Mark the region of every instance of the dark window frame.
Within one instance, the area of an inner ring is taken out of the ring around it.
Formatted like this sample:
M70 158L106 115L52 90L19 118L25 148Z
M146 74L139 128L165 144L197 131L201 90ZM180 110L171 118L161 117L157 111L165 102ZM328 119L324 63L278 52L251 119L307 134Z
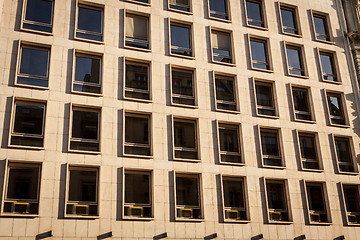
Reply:
M214 93L215 107L216 111L226 112L233 113L239 113L240 111L239 107L240 108L238 92L238 83L236 75L234 75L218 72L213 71L213 79ZM216 79L217 81L217 79L229 81L233 82L232 86L233 88L233 94L234 101L229 101L218 99L217 88ZM226 109L226 106L233 106L233 109ZM223 108L219 107L219 105L221 105L225 107Z
M193 24L189 22L186 22L169 18L168 20L169 24L169 55L172 56L181 57L183 58L194 59L195 55L195 49L194 44L195 46L194 39L194 33ZM172 44L171 31L171 26L179 27L188 29L189 33L189 47L191 48L185 48L177 46L173 46ZM179 51L183 50L184 52L188 52L191 54L190 55L173 52L173 50Z
M281 32L283 34L292 36L297 37L302 37L302 33L299 15L298 8L297 6L289 4L279 2L278 4L279 20ZM288 27L284 25L282 17L282 11L283 9L287 11L294 13L292 14L294 22L294 28ZM289 30L294 31L294 33L286 32L286 29L291 29Z
M245 165L244 156L243 144L242 137L241 124L237 123L221 121L217 121L216 120L218 141L219 161L221 164L236 165L241 165L239 166ZM235 130L236 131L236 135L237 145L238 151L225 151L227 150L222 151L221 148L221 143L222 141L220 131L222 129L229 129L234 131ZM225 159L226 157L227 156L232 156L240 159L240 161L225 161L222 156L224 156Z
M152 65L150 61L146 61L137 59L129 58L125 57L127 58L123 58L123 70L124 68L123 75L123 99L126 100L144 102L151 102L152 100L152 84L151 80L152 80L151 76L152 72ZM135 66L146 67L147 69L147 90L136 88L126 87L126 82L127 80L126 75L127 69L127 65L131 65ZM130 96L126 96L128 91L130 93L144 94L145 98L139 98Z
M341 75L339 72L339 68L338 64L337 55L335 51L331 51L317 48L316 51L317 51L318 59L320 65L321 73L321 80L324 82L336 84L341 84ZM322 63L321 57L322 55L330 57L330 62L333 73L334 74L329 74L324 72L323 61ZM326 77L331 77L335 80L327 80Z
M300 131L296 130L297 142L299 153L301 169L304 171L309 171L320 172L324 171L323 166L321 151L321 147L318 133L314 132L304 131ZM302 151L300 138L303 136L306 137L312 137L314 142L314 147L313 145L315 155L314 158L306 158L308 157L302 155ZM309 168L304 166L308 163L310 164L313 163L318 164L318 168Z
M52 35L53 33L54 13L54 6L55 0L46 0L52 2L51 17L51 23L49 24L35 21L29 20L26 19L27 8L28 0L24 0L23 3L22 15L21 22L21 30L26 31L42 34L47 35ZM39 30L29 28L24 26L25 24L37 26L42 27L49 28L50 31L44 31L37 29Z
M308 73L307 64L304 47L303 45L295 44L287 42L284 42L285 57L287 73L288 76L296 77L301 78L309 78ZM287 48L298 51L299 55L299 62L300 68L297 68L289 65L289 58L287 52ZM291 73L291 70L293 70L301 72L300 76L299 74Z
M168 3L167 8L170 11L172 11L186 14L190 15L193 14L192 11L192 0L187 0L188 2L188 4L173 3L172 4L171 0L167 0Z
M315 123L316 120L314 111L313 104L311 89L310 87L298 85L290 84L290 89L292 105L293 113L294 120L297 121L307 123ZM297 110L295 104L295 98L294 91L305 92L306 92L307 96L307 107L309 110L308 112L306 111ZM302 115L309 116L310 119L309 120L305 119L300 119L302 118L297 117L297 115Z
M104 43L104 29L105 23L104 25L105 17L105 5L93 3L91 2L81 0L77 0L76 5L75 27L74 39L77 40L89 42L94 43L100 43L100 44ZM78 23L79 17L79 8L89 9L92 10L101 11L101 31L100 33L86 30L84 29L79 29ZM94 36L101 37L101 40L98 40L82 37L77 36L77 34L85 34Z
M143 51L151 51L151 16L147 14L144 13L127 10L126 10L124 14L124 43L123 43L125 48L133 49ZM141 39L137 39L130 36L127 36L127 25L126 27L127 20L126 20L128 15L133 16L131 17L146 18L147 20L147 39L145 40ZM132 43L134 43L134 45L129 45ZM128 41L130 44L127 44ZM138 46L135 45L138 44Z
M356 162L356 154L355 154L353 138L349 136L340 135L336 134L331 134L332 142L332 146L334 150L336 163L337 173L344 174L354 175L358 175L359 171L358 166ZM337 140L342 141L346 141L349 152L344 153L348 155L349 159L349 161L340 161L339 157L340 153L337 150L336 142ZM341 169L341 165L344 166L349 166L354 170L352 171L344 171Z
M351 209L349 209L349 204L351 204L351 202L348 202L348 197L345 190L347 188L356 188L357 194L356 199L352 199L356 201L358 201L357 204L357 208L359 208L360 204L360 188L359 184L349 183L342 183L340 182L339 184L341 188L342 196L341 195L344 204L344 208L346 216L345 219L345 224L349 226L360 226L360 209L357 210L359 211L351 211Z
M267 30L268 28L267 17L266 15L265 0L244 0L245 14L245 18L246 26L252 28L254 28L262 30ZM259 4L261 13L260 11L260 13L262 18L262 21L259 21L254 19L250 19L248 15L248 11L247 2L251 2L254 3ZM256 26L256 24L260 25L261 26Z
M187 107L192 108L198 108L197 95L196 72L196 69L190 68L174 65L170 64L170 86L171 104L175 106ZM181 94L177 94L173 92L173 83L174 85L173 71L178 72L188 73L192 75L192 96L188 95ZM174 98L182 100L181 99L187 100L194 101L194 104L190 105L191 104L179 103L174 102Z
M340 92L337 92L328 90L324 90L325 94L326 104L328 114L327 115L330 126L345 127L349 127L349 123L346 105L345 100L344 93ZM340 114L343 116L338 116L331 113L331 110L329 104L329 97L337 97L337 99L341 101L339 106L342 113ZM332 121L340 121L344 123L335 123Z
M229 30L222 29L211 27L210 28L210 33L211 57L212 63L216 63L225 65L234 66L236 65L235 60L233 42L233 32ZM228 50L226 49L215 48L215 44L213 42L212 37L213 39L213 34L217 33L225 35L228 35L230 45ZM220 53L216 53L216 51L220 51L224 52L229 51L229 55L222 54ZM225 61L214 60L217 58L221 58L226 61L224 62Z
M212 19L225 22L231 22L231 10L230 1L228 0L222 0L225 4L225 13L219 11L213 10L211 8L211 0L207 0L208 14L209 19ZM216 16L221 16L225 18L218 17Z
M256 116L260 117L271 118L275 118L275 119L279 118L279 114L276 88L276 84L274 81L268 80L263 79L253 78L253 86L255 100L256 112ZM271 96L273 104L273 107L265 106L263 106L257 103L257 95L256 86L258 85L269 86L270 84L271 88ZM274 115L270 115L264 114L261 113L261 110L269 111L273 111L274 113Z
M261 153L260 151L262 167L265 168L283 169L287 167L286 166L284 156L282 138L281 129L279 128L267 127L258 125L257 127L259 136L258 134L260 146ZM267 144L262 142L262 136L263 132L265 134L276 134L277 148L278 152L277 155L270 155L264 154L263 144ZM274 161L279 161L280 165L279 164L275 165L267 164L266 165L265 160Z
M271 50L270 39L253 35L248 34L248 39L250 58L250 69L255 70L267 72L273 72L273 67ZM252 48L251 46L252 42L255 42L264 44L265 56L266 61L264 62L256 60L254 60L254 54L251 49ZM265 68L258 67L254 66L257 64L265 66Z
M317 41L330 44L334 44L334 41L331 26L332 26L330 20L329 14L327 13L319 12L321 11L310 10L311 15L312 33L313 31L314 40ZM325 20L325 24L324 28L327 33L324 35L322 35L316 32L316 28L314 19L315 17L317 18L321 18ZM320 37L324 37L326 40L318 38Z

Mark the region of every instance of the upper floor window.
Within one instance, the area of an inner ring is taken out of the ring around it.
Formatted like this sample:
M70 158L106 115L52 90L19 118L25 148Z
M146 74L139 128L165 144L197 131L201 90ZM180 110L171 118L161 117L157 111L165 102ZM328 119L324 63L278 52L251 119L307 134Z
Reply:
M41 170L41 164L35 163L8 162L6 173L6 185L4 185L5 189L3 200L3 207L2 211L3 215L15 214L25 216L34 216L38 215L39 211L40 188Z
M95 94L101 94L102 66L102 55L98 54L87 53L80 51L75 51L75 72L73 81L73 91L75 92Z
M146 5L150 5L150 0L125 0L127 1L140 4Z
M274 82L270 81L268 81L254 80L255 91L256 101L256 111L258 116L267 117L278 117L278 114L276 100L275 87Z
M329 208L326 190L325 183L321 182L305 182L306 195L307 199L307 203L309 220L310 224L327 223L331 223L330 208Z
M173 54L182 56L193 57L193 51L192 30L192 26L188 24L186 24L170 21L170 37L171 47L170 54Z
M100 119L101 109L97 108L93 108L78 106L72 106L70 128L70 139L69 150L78 151L82 151L93 152L97 153L100 152Z
M126 169L124 179L125 182L124 187L125 188L123 213L123 217L127 219L148 219L153 217L152 198L152 179L150 171L146 171L130 170Z
M213 62L217 62L229 64L234 64L234 62L232 50L232 39L231 41L232 35L230 32L220 31L212 29L211 30L212 60Z
M339 75L337 69L336 53L334 52L327 51L321 50L318 49L318 51L320 62L322 74L322 79L323 81L327 81L333 83L338 83L340 82Z
M328 103L328 108L330 125L340 125L347 126L348 122L346 117L344 108L343 95L342 93L332 92L326 91L326 96Z
M150 115L146 114L139 113L125 112L125 128L124 132L125 134L124 151L124 155L145 156L152 156L151 145L151 122Z
M11 133L10 132L9 146L13 146L37 148L43 148L44 146L45 114L46 116L46 102L42 101L38 101L22 99L15 99L13 106Z
M97 167L80 166L76 165L69 165L68 168L66 203L66 209L65 216L74 218L85 217L93 218L99 216L99 207L98 209L99 201L99 168Z
M331 35L330 28L331 24L330 23L328 14L312 11L311 10L312 15L313 25L315 37L316 40L325 41L329 42L332 41L332 37Z
M198 143L197 120L191 119L173 118L173 137L174 159L183 160L181 159L190 160L199 160Z
M236 124L221 122L219 122L218 125L219 146L220 158L220 162L224 163L241 164L243 163L241 147L240 132L240 126Z
M54 5L54 1L50 0L24 0L24 6L22 22L22 29L42 32L47 33L52 33L53 29L53 17Z
M132 47L144 49L150 49L149 38L149 16L139 15L127 12L125 15L125 46L130 47Z
M259 130L260 139L262 155L262 162L264 167L284 167L283 159L282 154L280 139L280 130L278 129L266 128L260 127Z
M271 58L270 60L271 54L270 56L269 40L267 39L262 38L258 38L250 36L249 39L250 44L251 62L251 68L257 70L266 70L271 71L272 69Z
M306 87L295 86L291 86L291 90L293 103L294 116L295 120L300 121L315 121L315 118L313 114L311 96L310 89Z
M345 202L345 206L347 223L350 225L356 225L360 224L360 202L359 189L359 185L351 184L342 184L343 194Z
M48 88L49 83L49 75L50 53L50 46L38 45L34 45L21 42L19 51L20 51L18 63L17 77L16 81L16 85L25 86L29 86L41 88Z
M184 69L171 66L171 86L172 104L181 105L191 106L195 106L197 105L196 98L196 90L195 77L194 70L188 69Z
M143 100L147 101L151 100L150 91L150 62L144 62L129 60L125 60L124 83L124 99L132 99Z
M246 0L246 4L245 2L246 8L246 18L247 26L249 26L261 28L265 28L267 27L266 24L264 10L264 5L263 7L264 1L262 0Z
M201 182L199 174L191 174L175 173L175 190L176 202L175 206L176 210L176 219L181 220L202 219L203 215L201 195Z
M239 111L237 96L237 85L234 76L228 76L217 74L214 75L215 81L215 89L216 109L218 110L235 111Z
M228 0L208 0L209 8L209 12L210 18L220 19L225 20L230 20L229 8L228 4L229 4Z
M303 170L322 170L322 166L320 158L319 145L318 141L317 136L315 133L307 132L297 132L298 136L299 145L300 151L301 165Z
M222 176L222 182L224 213L224 217L225 221L248 221L249 219L247 208L247 203L245 183L245 177L238 177Z
M333 141L335 145L335 149L336 155L337 165L339 173L357 173L358 171L353 151L352 139L349 137L335 135L334 137L333 135Z
M186 12L190 13L192 11L191 6L191 0L168 0L168 8L171 10Z
M305 64L305 59L303 47L299 45L292 45L287 43L285 44L286 54L286 59L287 63L288 75L293 76L307 77L307 70Z
M268 216L269 221L274 223L279 222L291 222L292 218L290 208L290 204L288 200L289 199L286 180L265 179L265 183L266 193L267 198Z
M281 29L282 33L286 34L295 35L301 35L299 20L298 14L296 6L288 5L283 4L279 3L281 19Z
M77 21L75 37L78 39L83 39L100 42L103 42L104 10L104 6L92 5L87 5L79 2L77 10Z

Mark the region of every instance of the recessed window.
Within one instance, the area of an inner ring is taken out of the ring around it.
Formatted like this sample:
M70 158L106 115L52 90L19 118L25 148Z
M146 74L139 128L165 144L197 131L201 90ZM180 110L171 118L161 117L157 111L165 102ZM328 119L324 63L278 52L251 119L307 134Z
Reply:
M149 5L150 4L150 0L128 0L126 1L137 3L144 4L145 5Z
M79 151L100 152L100 109L90 108L77 106L73 106L72 111L70 134L70 140L69 149L72 150Z
M298 132L298 136L300 151L301 164L303 169L306 170L318 170L322 169L319 156L318 147L317 137L315 133L303 132Z
M76 38L89 40L101 42L103 41L103 30L104 8L99 6L87 5L79 3L77 11L78 11L76 31Z
M194 71L192 70L184 69L173 67L171 67L171 77L172 99L172 103L175 104L192 106L196 106L197 105L196 100L196 89L194 75Z
M347 121L345 117L344 106L342 95L341 93L330 92L326 92L326 95L328 103L328 108L330 120L330 124L339 125L347 125Z
M125 71L124 98L127 99L150 100L150 63L139 62L133 61L125 60Z
M50 47L31 45L20 43L20 50L18 68L17 79L16 84L21 85L27 86L31 86L43 88L48 88L49 75L50 53Z
M123 210L124 218L130 218L134 219L139 218L152 218L153 214L152 203L152 180L150 171L145 171L125 170L125 174L124 179L125 183L124 185L125 189L124 193L124 208Z
M320 61L322 73L322 79L325 81L335 82L339 82L337 71L337 69L335 59L336 54L332 52L328 52L322 51L321 50L318 52L319 54Z
M5 193L3 203L3 210L2 212L4 215L9 214L16 214L25 216L28 215L38 215L39 211L40 180L41 178L41 164L31 163L27 163L9 162L6 173L7 179L5 187Z
M300 31L298 19L297 7L293 6L278 4L280 5L281 23L282 33L286 34L299 35L301 34Z
M261 128L263 127L259 128L261 145L262 155L263 166L272 167L284 167L283 161L282 160L282 156L280 142L279 129Z
M359 185L347 184L342 184L342 186L346 208L347 222L349 225L356 224L360 224L360 204L359 189Z
M191 0L168 0L168 8L174 10L186 12L191 12Z
M99 215L99 211L98 207L99 199L98 188L99 182L99 168L95 167L69 166L68 170L66 208L66 217L95 217Z
M234 63L233 59L231 37L231 33L211 29L211 35L212 53L212 57L214 62L218 62L232 64Z
M291 76L307 76L304 59L302 46L298 46L286 44L285 43L287 61L288 69L288 74Z
M272 66L271 65L269 48L267 39L262 39L251 37L249 39L250 43L251 63L251 68L253 69L268 70L272 70Z
M255 86L256 103L257 111L257 115L267 117L274 117L278 116L276 105L274 87L274 83L272 82L268 82L255 80L254 82Z
M339 172L342 173L355 173L358 171L357 170L352 149L352 143L351 138L347 137L339 136L334 136L334 142L335 146L336 156L338 167Z
M75 70L73 86L73 91L78 92L96 94L101 94L102 64L102 55L94 55L87 53L77 52L76 50L75 55Z
M240 131L240 126L238 125L227 123L218 123L219 144L220 156L220 161L223 163L235 163L239 164L243 163L242 158L241 152Z
M316 40L327 41L332 41L329 27L330 26L328 17L329 18L328 14L326 14L316 13L312 11L313 26L314 26L315 34L315 38Z
M198 148L197 125L197 121L195 120L188 119L174 118L173 121L174 156L175 159L195 160L199 160Z
M125 46L138 48L145 49L150 49L149 40L149 17L147 16L139 15L131 13L126 13L125 18Z
M319 223L331 223L331 216L330 218L328 203L326 195L325 183L313 182L307 182L305 183L306 187L306 192L308 208L309 218L310 223L316 224Z
M150 115L138 113L125 112L125 131L124 155L147 156L151 156L151 124Z
M10 140L9 145L13 146L39 148L44 148L44 136L45 124L46 102L38 102L25 100L15 99L13 107L13 117L11 129Z
M215 18L225 20L229 20L229 13L228 0L208 0L209 8L209 14L211 18Z
M222 179L223 192L224 210L224 217L225 221L244 221L249 220L247 209L247 204L245 192L245 185L244 181L245 181L243 177L227 177L223 176Z
M246 0L246 21L248 26L258 27L261 28L265 28L266 26L264 13L263 6L263 1L261 0Z
M201 198L201 190L200 175L196 174L185 174L175 173L175 179L176 213L176 217L178 220L195 219L201 219L203 218Z
M287 191L286 181L284 180L273 180L267 179L265 180L266 184L266 191L268 211L269 222L290 222L292 218L291 219L291 214L288 200Z
M174 22L170 22L170 28L171 50L171 54L180 55L184 56L191 57L193 56L193 52L192 33L191 25L188 25Z
M215 87L216 105L216 109L221 110L234 111L238 111L237 96L236 86L235 79L234 77L215 74Z
M54 1L50 0L27 0L23 3L25 8L23 13L22 26L23 29L38 31L48 33L52 33L53 21Z
M311 91L307 88L305 88L292 86L291 88L293 101L294 112L295 116L295 120L306 121L313 121L315 120L312 114L312 110L309 91Z

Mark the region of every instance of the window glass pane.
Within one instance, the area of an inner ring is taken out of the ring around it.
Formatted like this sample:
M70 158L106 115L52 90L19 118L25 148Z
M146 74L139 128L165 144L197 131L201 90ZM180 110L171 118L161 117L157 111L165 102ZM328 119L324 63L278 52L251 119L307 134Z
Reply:
M71 201L75 201L96 202L97 200L97 175L96 171L76 170L70 170L69 187L69 195L68 200Z
M261 131L261 139L262 149L263 155L269 155L276 156L280 156L278 146L278 139L277 132L275 132Z
M135 1L145 3L149 3L149 1L147 0L132 0Z
M149 90L148 83L148 66L142 65L138 65L127 63L126 64L126 76L125 87L130 88L145 90Z
M75 77L75 81L99 84L100 82L100 68L101 60L97 58L94 58L82 56L76 56Z
M126 116L125 119L125 142L130 143L149 144L149 122L148 118L144 118L132 116Z
M322 185L311 185L307 184L306 188L309 204L309 209L311 210L320 211L324 211L325 209L323 195L323 190Z
M16 103L16 109L15 114L14 127L13 131L16 133L32 134L39 135L43 135L43 126L45 106L43 105L29 105L18 103Z
M79 6L78 13L78 29L80 29L86 31L102 34L102 19L103 11L99 9L90 8L84 7Z
M227 0L209 0L210 7L209 5L210 11L210 16L218 18L227 20L228 19L227 10Z
M272 86L271 84L255 84L256 92L257 103L259 106L274 107L273 97Z
M220 149L221 151L234 152L239 152L238 139L238 132L237 128L226 127L220 126L219 132L220 136Z
M216 99L219 100L227 101L231 102L235 102L234 84L234 80L230 79L219 78L219 76L216 76L215 78L216 90Z
M9 170L8 186L6 199L27 199L38 200L38 195L39 167L15 167L17 168L10 167Z
M282 6L281 10L281 14L283 29L284 32L294 34L298 34L297 26L296 22L295 11L294 9L284 8Z
M248 20L248 24L251 25L260 27L264 27L263 17L262 8L261 2L247 0L246 3L247 16Z
M189 96L194 96L193 81L193 74L192 72L188 72L182 71L172 70L172 90L173 94L177 94Z
M359 194L358 186L356 185L343 185L344 194L347 210L347 212L360 212L360 208L359 201L360 203Z
M314 15L313 19L315 28L316 36L316 38L322 40L327 41L331 40L330 39L328 32L328 28L325 16L320 16Z
M294 106L295 110L300 111L306 112L310 112L309 109L308 96L307 91L306 89L302 90L303 89L297 89L293 88L293 90Z
M52 22L52 17L53 1L49 0L27 0L26 10L25 19L31 21L47 24L51 24Z
M252 39L250 40L252 59L253 63L252 63L254 68L267 69L269 69L267 52L267 48L266 41Z
M302 61L301 50L298 48L290 46L287 46L286 49L287 56L289 68L289 73L291 74L300 75L304 75L303 65Z
M72 135L73 138L82 138L87 139L98 140L98 136L99 114L98 112L94 112L78 110L73 110Z
M243 182L242 181L228 180L223 180L224 194L224 203L225 207L227 207L244 208L245 206L243 187Z
M328 95L328 103L329 105L330 115L337 116L338 116L342 117L343 115L342 107L341 103L341 99L340 96L334 95Z
M189 1L191 0L169 0L170 8L182 11L186 11L189 12L190 10L190 5Z
M176 179L176 197L177 205L194 206L199 206L199 198L198 200L199 195L198 191L199 191L198 183L198 179L197 178L187 177L181 177L177 176Z
M266 185L268 201L269 209L286 209L285 194L284 185L281 183L271 183L267 182Z
M334 67L334 61L333 56L332 54L328 54L321 52L320 51L320 56L321 64L323 75L324 80L333 81L337 81L336 74Z
M308 134L299 134L299 140L301 152L301 157L307 159L317 159L316 151L316 147L315 136Z
M49 52L48 50L36 49L28 47L23 46L21 49L21 59L20 70L20 74L24 74L34 76L44 77L48 77L48 70Z
M125 203L146 204L150 204L150 175L146 174L137 174L125 173Z
M195 140L196 136L195 130L196 131L195 127L195 123L183 122L174 121L174 133L175 147L196 148L196 144Z
M172 47L171 52L177 54L186 55L191 56L191 47L190 36L191 32L190 31L190 27L186 26L181 26L172 24L171 26L170 24L171 38L171 45Z
M349 140L345 138L337 138L339 137L335 138L335 143L336 151L339 163L340 162L352 162L351 152Z

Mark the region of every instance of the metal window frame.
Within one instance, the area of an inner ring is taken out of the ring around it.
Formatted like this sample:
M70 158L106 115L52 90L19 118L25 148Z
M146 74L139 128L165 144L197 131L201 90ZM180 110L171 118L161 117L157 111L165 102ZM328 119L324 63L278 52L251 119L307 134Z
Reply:
M256 110L256 116L259 117L270 118L274 119L278 119L279 117L278 101L276 89L276 85L275 81L263 79L255 78L253 76L252 80L253 86L253 91L255 99L254 98ZM272 97L271 95L273 102L274 107L270 107L262 106L257 104L257 100L256 85L271 85ZM275 113L276 114L272 116L270 115L266 115L259 113L259 109L262 110L273 110Z
M22 15L21 19L20 28L22 31L34 32L35 33L46 35L53 35L53 28L54 14L54 10L55 0L50 0L52 1L51 18L51 23L49 24L39 22L28 20L26 19L27 5L27 1L29 0L24 0L23 2L22 11ZM29 24L38 26L51 27L51 32L47 32L25 28L22 26L25 24Z
M244 4L245 22L247 27L253 28L261 30L268 30L268 25L266 11L265 0L244 0L243 4ZM261 23L261 21L257 21L253 19L248 18L247 9L247 1L249 1L255 3L255 2L259 4L260 7L263 20ZM261 27L249 24L249 22L253 22L258 23L265 26Z
M353 175L357 175L359 174L359 170L358 165L356 161L356 153L355 151L353 138L350 136L341 135L337 134L330 134L330 135L332 142L331 146L334 150L336 163L337 173L342 174ZM340 164L340 162L338 158L336 147L336 140L337 138L342 139L348 141L349 149L350 150L349 155L351 158L351 162L350 160L349 165L352 164L354 169L354 172L347 172L341 171L339 166Z
M330 126L334 126L339 127L348 128L350 127L348 115L345 100L344 93L326 89L323 89L323 91L325 95L326 102L327 116L329 123ZM342 117L330 115L330 109L329 105L328 100L329 95L338 95L338 99L342 100L341 101L341 105L343 113L343 115ZM336 124L332 123L332 119L334 118L335 119L344 119L344 124Z
M169 77L170 79L170 97L171 105L184 107L191 108L198 108L198 103L197 94L198 96L197 89L196 70L197 69L171 64L169 65L170 69ZM173 83L173 70L181 72L186 72L190 73L191 71L192 76L193 96L191 97L186 95L186 96L179 94L174 94L172 85ZM194 105L188 105L184 104L174 103L173 99L174 97L181 98L190 99L194 99Z
M283 41L283 46L285 53L285 60L286 64L287 74L289 76L308 79L309 77L309 75L307 65L306 57L305 53L304 46L299 44L287 42L288 41ZM300 55L299 54L300 60L300 65L302 65L302 68L296 68L289 66L289 63L287 54L287 50L288 46L290 49L294 49L299 51ZM303 75L299 75L290 73L290 69L299 70L297 71L303 72Z
M315 123L316 121L314 106L311 89L310 87L306 86L299 85L290 83L289 85L290 89L291 102L293 113L293 117L295 121L307 123ZM307 93L308 102L308 106L309 112L304 112L296 110L295 107L294 95L293 93L294 89L298 89L302 90ZM311 119L309 120L303 120L296 117L296 114L302 114L309 115Z
M325 171L324 170L323 161L322 159L321 148L320 142L319 135L317 132L306 131L296 129L295 132L296 132L296 136L297 142L296 144L298 148L300 160L300 166L302 171L321 172ZM302 135L309 136L313 137L315 146L312 146L316 149L315 150L316 159L311 159L305 158L303 157L301 152L300 137ZM319 169L314 169L304 168L303 163L304 162L317 162L319 165Z
M239 92L238 85L238 80L236 75L222 72L214 71L212 71L213 85L214 92L215 110L221 112L233 113L238 114L240 113ZM235 102L230 102L222 100L218 100L217 97L216 84L216 80L219 76L222 79L231 80L233 81L234 101ZM236 110L229 110L218 108L217 105L218 103L222 104L235 105Z
M272 73L273 71L273 66L271 49L270 40L271 39L259 36L256 36L251 34L247 34L248 43L249 49L250 69L260 71ZM255 60L253 60L253 57L251 49L251 43L252 41L262 43L264 43L265 48L266 52L265 51L265 56L267 60L266 62L262 62ZM265 69L254 67L255 66L253 65L258 63L264 65L268 68L266 69Z

